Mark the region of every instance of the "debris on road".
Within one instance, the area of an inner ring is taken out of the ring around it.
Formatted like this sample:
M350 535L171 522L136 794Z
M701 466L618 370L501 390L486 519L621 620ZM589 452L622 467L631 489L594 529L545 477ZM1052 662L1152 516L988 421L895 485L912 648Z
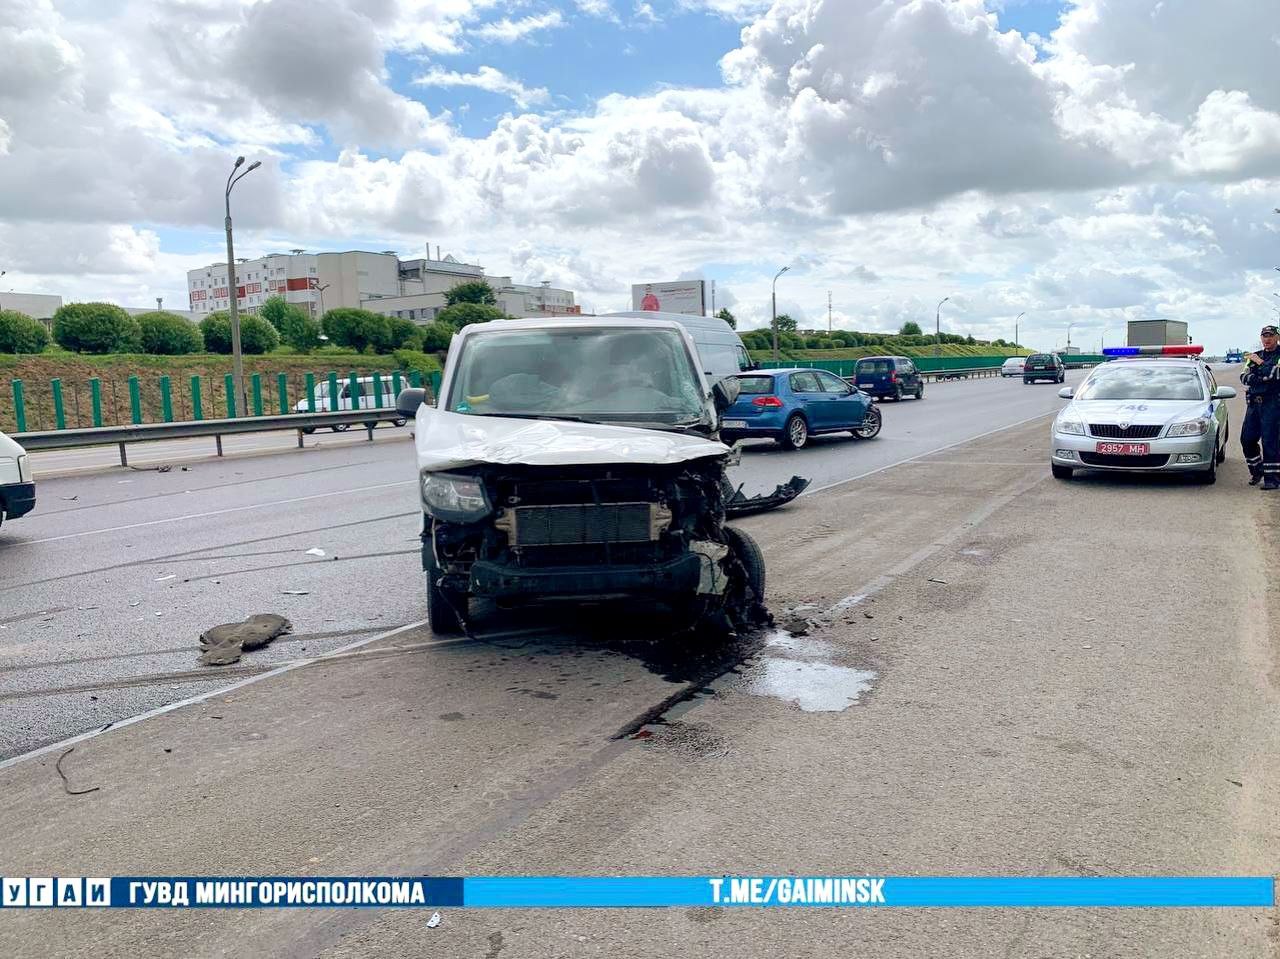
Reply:
M283 595L298 596L310 595L310 590L285 590L281 592Z
M78 501L78 494L73 496L67 497L58 497L64 501Z
M434 912L426 924L427 928L437 928L441 923L441 914L438 912Z
M168 574L170 575L163 576L156 579L155 582L163 582L174 579L176 578L176 574Z
M217 625L204 632L199 639L201 651L200 665L228 665L238 661L244 651L251 650L265 646L278 636L290 633L293 625L285 618L276 614L255 614L242 622Z
M947 581L941 579L935 578L929 578L927 581L930 583L945 585Z
M744 497L740 486L735 492L734 496L725 502L726 517L735 518L768 511L789 503L801 494L810 484L810 480L794 475L791 480L784 484L780 484L772 493L753 497Z
M166 473L172 470L172 466L169 464L160 464L155 466L142 467L131 465L128 468L135 471L152 471L162 473Z
M74 751L74 747L70 747L59 757L55 764L55 768L61 779L63 784L64 790L69 796L82 795L94 792L99 791L100 787L96 786L86 789L74 790L70 787L68 777L62 769L62 764L66 757Z
M326 554L324 550L319 548L313 548L306 551L306 555L310 555L320 557L324 557Z

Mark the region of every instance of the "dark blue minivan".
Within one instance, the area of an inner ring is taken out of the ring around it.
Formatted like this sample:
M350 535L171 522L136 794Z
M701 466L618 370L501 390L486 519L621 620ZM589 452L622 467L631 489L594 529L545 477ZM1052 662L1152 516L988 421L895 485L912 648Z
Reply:
M902 356L874 356L858 359L853 380L856 387L882 400L891 397L897 401L909 395L922 400L924 393L924 379L910 358Z

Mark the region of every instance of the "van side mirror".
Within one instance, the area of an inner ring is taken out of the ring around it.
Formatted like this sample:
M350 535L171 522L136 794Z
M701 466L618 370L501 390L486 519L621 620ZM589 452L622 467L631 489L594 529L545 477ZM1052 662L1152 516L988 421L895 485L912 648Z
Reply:
M712 388L713 403L718 414L722 414L736 402L740 394L740 384L736 379L729 377L716 381Z
M406 418L414 418L420 405L425 402L426 390L421 388L406 388L399 393L396 402L396 409L398 414Z

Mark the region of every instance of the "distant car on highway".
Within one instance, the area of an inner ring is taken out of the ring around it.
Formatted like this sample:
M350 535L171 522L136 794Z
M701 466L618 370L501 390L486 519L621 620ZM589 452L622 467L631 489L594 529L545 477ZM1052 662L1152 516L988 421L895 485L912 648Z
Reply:
M1073 401L1059 413L1052 428L1051 470L1058 479L1070 479L1077 468L1114 471L1189 472L1206 485L1216 482L1217 466L1225 460L1230 428L1226 400L1236 396L1234 388L1218 386L1211 369L1197 358L1201 347L1118 348L1103 352L1118 358L1094 369L1078 389L1062 388L1060 395Z
M1024 357L1009 357L1001 366L1001 377L1012 377L1021 376L1024 371Z
M1239 364L1243 363L1244 357L1243 351L1237 349L1227 350L1223 361L1228 364Z
M788 449L804 448L812 435L849 431L855 438L873 439L881 429L881 414L870 395L852 387L843 379L824 370L795 368L755 372L734 377L739 385L738 399L724 412L721 424L721 439L730 443L742 438L770 438Z
M338 384L338 394L336 400L331 399L328 380L315 384L313 397L314 407L317 412L349 411L355 409L371 409L395 407L397 398L393 391L393 380L388 376L380 378L381 402L376 400L372 377L358 377L356 383L356 397L353 403L350 379L339 379ZM305 413L309 411L308 401L304 399L295 403L294 413ZM348 430L351 424L337 424L330 427L333 432L342 432ZM396 427L404 426L408 420L399 418L393 421ZM314 426L301 429L303 433L311 434L315 432Z
M35 504L35 490L30 460L23 447L4 433L0 433L0 526L7 519L16 519L31 511Z
M881 400L891 397L900 402L906 395L912 395L917 399L923 399L924 391L923 378L910 358L902 356L876 356L859 359L856 364L853 380L858 389L862 390Z
M1047 353L1040 353L1027 356L1023 366L1023 384L1031 384L1040 380L1047 380L1051 382L1061 383L1065 382L1065 368L1061 359L1057 354Z

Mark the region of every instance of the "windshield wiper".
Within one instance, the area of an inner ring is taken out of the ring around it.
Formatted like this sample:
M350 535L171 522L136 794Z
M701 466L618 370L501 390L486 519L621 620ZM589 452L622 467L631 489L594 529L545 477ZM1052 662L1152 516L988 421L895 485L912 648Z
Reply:
M596 423L599 422L581 417L568 414L552 414L513 413L493 412L469 413L473 416L538 420L558 420L585 423Z

